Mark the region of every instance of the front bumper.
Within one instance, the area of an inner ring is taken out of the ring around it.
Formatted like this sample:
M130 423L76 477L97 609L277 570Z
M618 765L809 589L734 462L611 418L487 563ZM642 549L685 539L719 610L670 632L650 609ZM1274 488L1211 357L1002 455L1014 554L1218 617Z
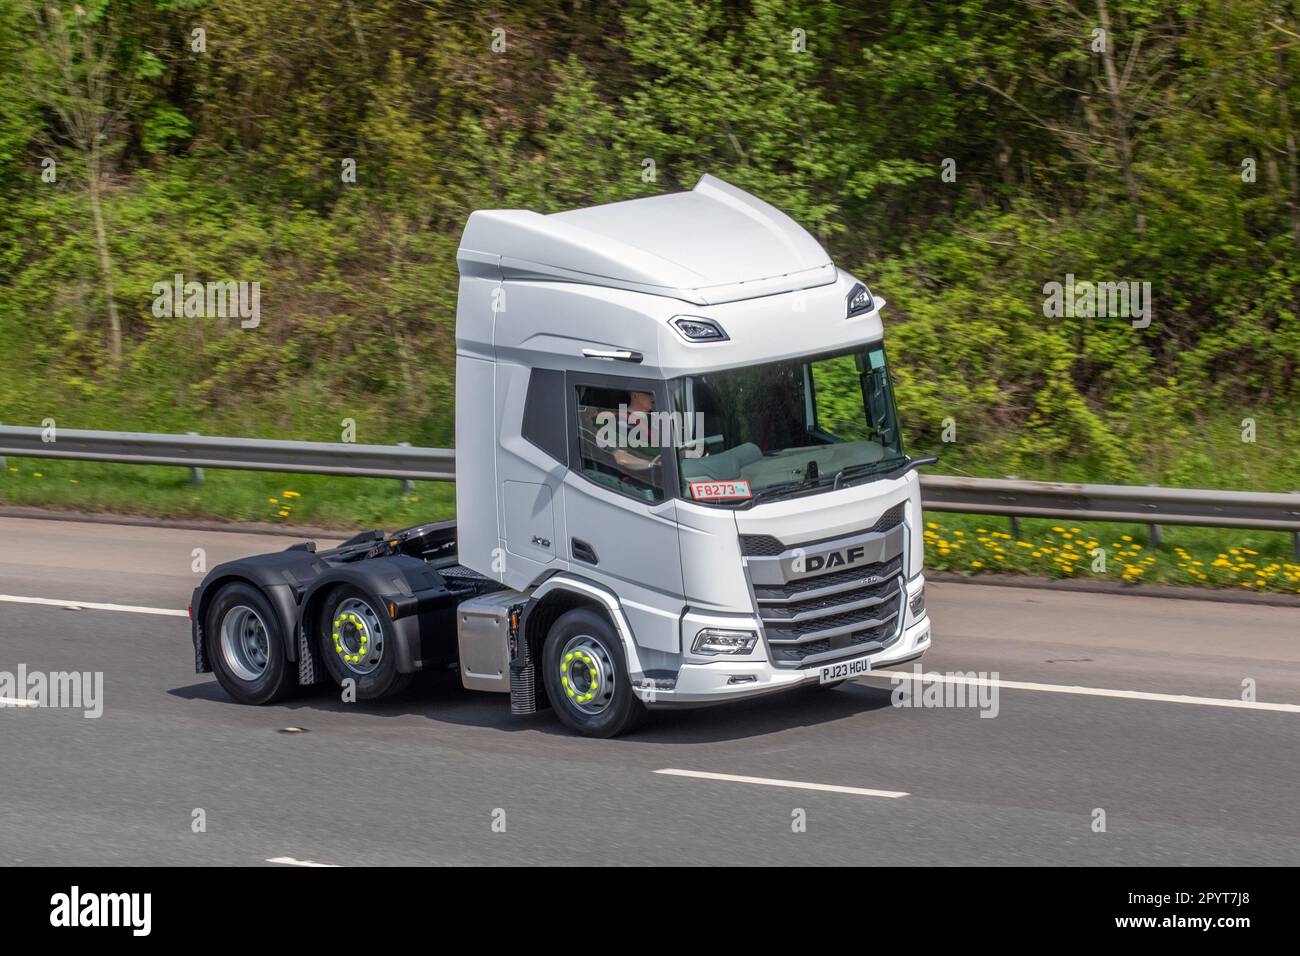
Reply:
M799 669L776 667L766 660L717 660L704 663L686 663L678 671L675 684L670 688L658 687L640 693L648 707L654 708L685 704L711 704L754 697L818 683L820 667L815 665ZM916 659L928 649L931 640L930 620L927 614L906 629L897 641L871 656L872 670ZM843 659L855 659L852 654Z

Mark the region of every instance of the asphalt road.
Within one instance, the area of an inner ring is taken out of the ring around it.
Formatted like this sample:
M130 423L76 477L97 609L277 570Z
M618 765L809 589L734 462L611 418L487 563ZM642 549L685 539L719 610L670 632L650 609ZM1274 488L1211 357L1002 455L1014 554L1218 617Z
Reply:
M0 707L0 864L263 864L270 860L359 864L1300 864L1300 609L945 584L927 589L937 644L924 661L926 672L982 677L997 687L996 718L971 707L893 707L890 677L707 710L656 714L643 732L608 742L571 737L550 714L513 719L503 696L464 692L452 673L430 675L393 702L345 704L324 690L266 709L234 705L210 676L194 674L187 621L183 616L63 607L84 602L183 611L195 581L193 549L204 548L207 563L289 545L283 537L0 518L0 595L52 599L51 606L0 600L0 671L103 671L103 716L87 720L79 710ZM907 794L891 797L656 773L668 769ZM1237 706L1250 680L1259 706Z

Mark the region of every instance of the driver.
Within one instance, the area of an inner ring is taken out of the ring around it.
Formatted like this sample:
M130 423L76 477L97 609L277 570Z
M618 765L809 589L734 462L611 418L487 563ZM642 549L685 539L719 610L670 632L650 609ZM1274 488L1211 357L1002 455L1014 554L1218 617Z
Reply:
M625 405L626 413L623 417L627 430L620 429L621 433L630 435L638 428L647 438L646 443L614 448L612 458L618 466L629 472L643 474L649 473L660 465L661 457L660 450L652 445L649 440L653 433L651 415L654 409L655 397L653 392L630 390Z

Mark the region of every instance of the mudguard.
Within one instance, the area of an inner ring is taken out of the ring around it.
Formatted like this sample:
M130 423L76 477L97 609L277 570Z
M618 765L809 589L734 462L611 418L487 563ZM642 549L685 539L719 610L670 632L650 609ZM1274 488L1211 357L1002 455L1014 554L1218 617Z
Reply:
M370 559L331 568L314 580L301 598L301 621L309 645L314 637L313 630L328 594L337 585L350 585L358 588L378 601L381 607L377 609L388 618L396 644L398 672L414 672L441 661L454 660L456 655L456 632L455 609L460 601L475 593L475 589L463 587L445 579L426 562L405 554Z
M455 607L461 600L478 592L477 586L457 577L444 578L431 564L419 558L400 554L335 563L328 559L339 550L317 554L313 545L303 544L281 551L239 559L213 568L194 591L191 603L196 672L211 671L205 648L203 630L212 598L222 586L238 580L259 588L274 608L281 625L286 658L299 663L300 683L313 683L320 671L308 657L315 645L314 626L327 595L337 585L353 585L374 599L380 612L391 621L398 670L406 674L456 657Z
M221 564L213 568L194 590L190 604L192 629L197 672L211 672L211 663L207 658L203 637L203 630L212 598L223 585L236 581L248 583L262 591L275 610L284 636L289 661L298 661L297 634L300 596L310 584L330 568L314 551L314 546L296 545L284 551L253 556Z

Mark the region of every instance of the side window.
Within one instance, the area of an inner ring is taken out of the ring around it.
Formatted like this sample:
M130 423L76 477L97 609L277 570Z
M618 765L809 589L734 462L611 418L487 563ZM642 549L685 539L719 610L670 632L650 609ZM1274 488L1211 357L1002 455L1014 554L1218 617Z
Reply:
M665 427L669 416L656 416L656 393L638 389L589 385L576 385L577 443L578 461L571 463L587 479L649 504L662 501L666 498L664 472L665 450L670 454L672 438L669 428Z
M537 368L531 371L527 392L521 432L524 438L560 463L567 462L567 438L565 424L566 415L564 401L564 372Z

